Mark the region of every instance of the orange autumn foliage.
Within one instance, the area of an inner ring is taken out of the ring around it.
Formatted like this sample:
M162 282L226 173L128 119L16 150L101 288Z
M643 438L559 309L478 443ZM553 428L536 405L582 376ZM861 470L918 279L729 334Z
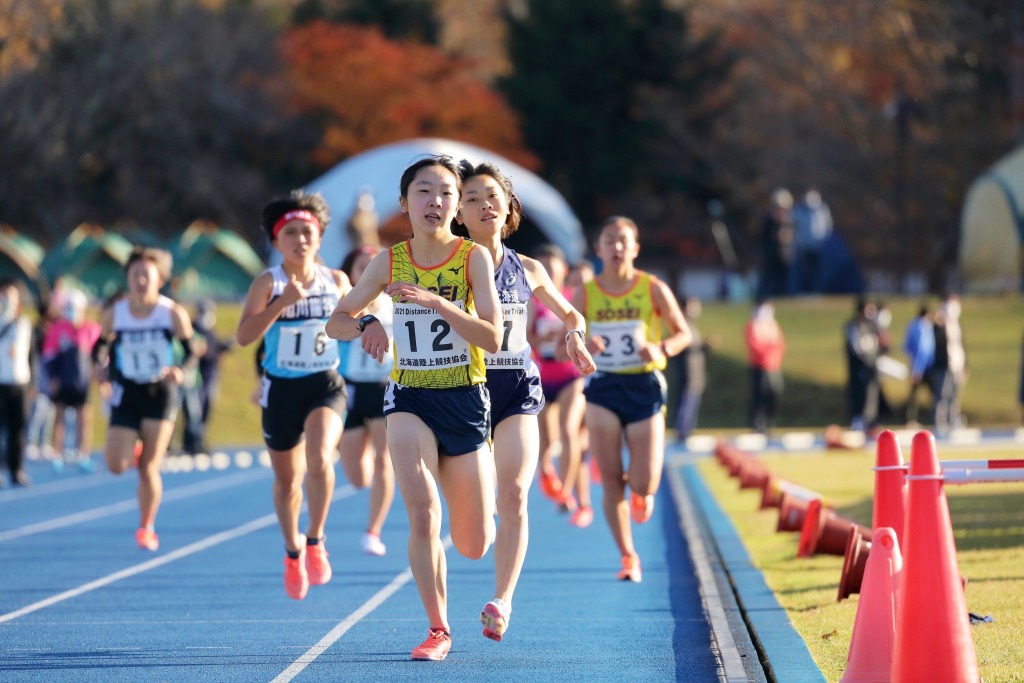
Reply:
M389 40L376 28L320 21L286 31L279 46L288 74L292 102L298 111L315 116L321 123L324 135L314 154L314 163L326 168L349 156L386 143L417 137L444 137L484 147L503 155L530 169L538 168L537 158L525 148L516 114L499 94L471 74L471 62L449 56L432 46L410 41Z

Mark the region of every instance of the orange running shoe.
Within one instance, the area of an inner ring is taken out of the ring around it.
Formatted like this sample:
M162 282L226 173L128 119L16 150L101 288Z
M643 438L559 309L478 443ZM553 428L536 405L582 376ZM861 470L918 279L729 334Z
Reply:
M289 597L296 600L301 600L305 598L307 594L309 586L309 579L305 565L305 551L303 550L298 558L292 558L286 555L284 562L285 569L283 577L286 592Z
M430 628L427 640L412 650L411 659L415 660L438 661L445 659L452 645L452 641L450 633L443 629L436 629Z
M546 466L541 469L539 477L539 488L544 495L553 501L557 503L563 488L558 476L552 466Z
M495 598L484 606L481 613L481 622L484 626L483 631L483 635L488 638L495 641L500 642L507 628L511 611L505 605L501 598Z
M306 549L305 566L308 577L309 585L322 585L328 583L333 575L332 568L328 559L329 555L325 548L324 539L322 539L316 544L307 544Z
M159 540L155 530L143 527L137 530L135 534L135 539L139 547L144 550L155 551L159 549Z
M641 496L635 493L631 493L630 505L632 518L637 524L643 524L650 520L654 509L654 499L653 495Z
M573 512L579 507L576 499L572 492L564 489L558 493L556 501L560 512L564 513L569 512Z
M581 528L586 528L593 522L594 516L593 508L590 506L579 506L569 519L571 525Z
M621 558L622 568L617 574L617 578L622 581L631 581L636 583L640 583L642 579L642 573L639 556L635 555L626 555Z

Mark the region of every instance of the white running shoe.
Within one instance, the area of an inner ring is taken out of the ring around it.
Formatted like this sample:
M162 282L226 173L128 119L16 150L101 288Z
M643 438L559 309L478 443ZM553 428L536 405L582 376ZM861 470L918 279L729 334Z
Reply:
M483 635L492 640L499 642L501 641L507 628L511 612L511 608L507 607L501 598L495 598L484 606L481 612L481 622L484 626L483 631Z
M361 545L364 554L378 556L384 556L386 553L386 545L383 543L378 535L371 532L366 532L363 536Z

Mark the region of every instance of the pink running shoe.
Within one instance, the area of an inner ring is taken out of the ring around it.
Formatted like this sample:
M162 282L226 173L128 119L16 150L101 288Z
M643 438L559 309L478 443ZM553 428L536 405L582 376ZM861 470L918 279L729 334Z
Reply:
M289 597L296 600L301 600L305 598L307 594L309 586L309 579L305 565L305 550L302 550L298 558L292 558L286 555L284 562L284 583L286 592Z
M639 557L636 555L626 555L621 558L622 568L617 574L617 578L622 581L629 581L639 583L642 581L642 572Z
M594 516L594 512L592 506L580 506L571 516L569 520L571 525L581 528L586 528L593 522Z
M449 632L443 629L435 629L431 628L427 639L413 650L411 655L411 659L425 661L441 661L446 657L450 650L452 643L451 636Z
M328 583L331 579L333 575L332 568L328 559L329 555L325 547L324 540L322 539L316 544L307 544L305 550L305 567L308 578L309 585L322 585Z
M495 641L500 642L508 626L511 611L506 606L501 598L495 598L484 606L481 612L481 622L484 626L483 631L483 635L488 638Z
M155 551L159 549L159 540L156 531L143 527L137 530L135 534L135 539L139 547L144 550Z

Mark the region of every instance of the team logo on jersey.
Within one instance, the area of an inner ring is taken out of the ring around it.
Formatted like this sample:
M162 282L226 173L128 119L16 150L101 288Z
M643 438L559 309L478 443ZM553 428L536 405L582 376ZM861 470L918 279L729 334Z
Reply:
M511 273L506 276L505 281L505 286L509 287L513 286L517 281L517 276L515 273Z

